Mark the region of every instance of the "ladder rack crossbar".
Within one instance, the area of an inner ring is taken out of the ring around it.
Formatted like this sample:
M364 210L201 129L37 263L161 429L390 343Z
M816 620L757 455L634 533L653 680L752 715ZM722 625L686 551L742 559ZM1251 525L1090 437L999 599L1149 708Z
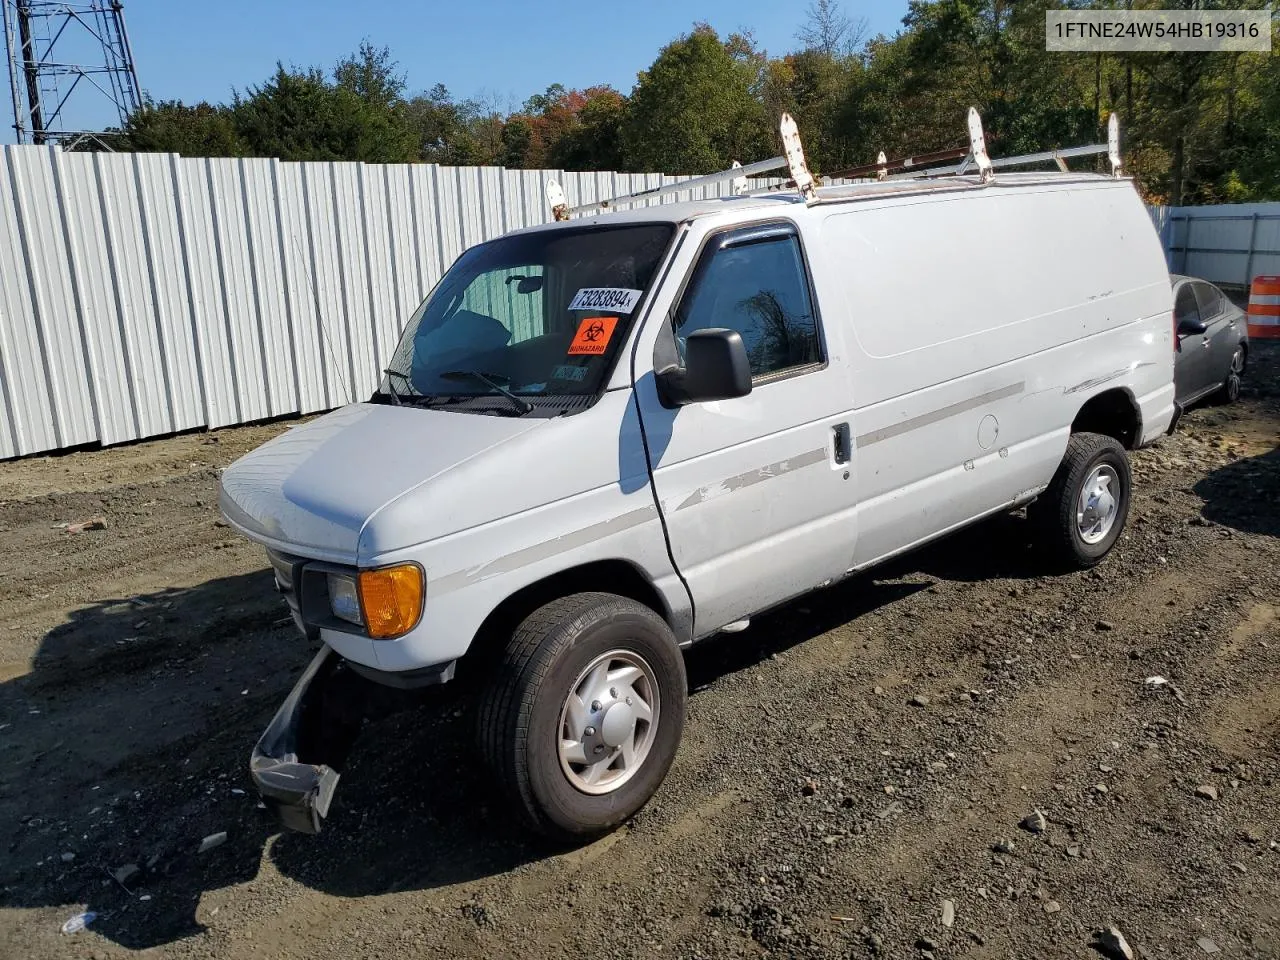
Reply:
M1095 144L1003 158L992 158L990 162L993 168L1005 168L1067 159L1076 157L1107 154L1109 149L1108 144ZM945 175L963 173L973 162L967 158L959 164L919 171L911 171L889 175L891 180L906 179L920 179Z
M786 157L780 156L719 172L599 201L583 204L570 208L570 213L576 214L609 209L621 204L634 203L734 180L751 177L777 169L787 167L788 163Z

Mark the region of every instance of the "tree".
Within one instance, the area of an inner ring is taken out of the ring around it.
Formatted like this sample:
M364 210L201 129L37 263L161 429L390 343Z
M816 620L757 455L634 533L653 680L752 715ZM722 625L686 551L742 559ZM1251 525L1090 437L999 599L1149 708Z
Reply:
M190 157L213 157L242 156L246 151L246 146L238 134L232 114L226 107L213 105L203 102L190 106L175 101L148 102L128 118L119 136L112 141L115 149L142 152L168 152Z
M897 156L965 145L965 111L978 106L995 156L1101 141L1109 112L1121 111L1125 165L1149 199L1168 203L1280 199L1280 58L1250 53L1044 53L1044 5L1017 0L909 0L901 32L862 43L863 24L843 14L839 0L811 0L797 35L802 49L769 58L746 32L722 37L704 23L665 46L628 95L604 86L575 90L555 82L517 107L494 96L457 99L441 83L409 98L404 76L388 49L365 42L328 72L285 67L224 105L150 102L101 140L116 149L169 151L191 156L271 156L296 160L355 160L702 173L776 153L776 121L783 110L796 116L812 168L821 173L873 162L879 150ZM1075 9L1223 6L1220 0L1054 0ZM1266 0L1237 0L1232 6L1261 7Z
M627 99L609 86L590 87L582 93L584 100L576 115L577 123L548 148L548 161L551 166L568 170L625 170L622 147L622 128L628 108Z
M831 58L851 55L857 51L866 35L867 25L865 18L853 20L842 12L836 0L813 0L807 9L805 22L797 32L796 37L807 51L817 51Z
M401 111L396 106L367 102L354 89L327 82L320 70L290 71L279 64L274 78L248 90L246 95L236 94L232 109L237 130L251 155L276 157L287 160L356 160L370 162L407 162L418 158L411 131Z
M339 61L333 71L334 81L337 87L355 93L367 107L376 110L393 111L402 105L406 81L405 76L398 72L398 63L393 61L389 47L375 48L367 40L362 42L357 52Z
M726 168L735 159L751 160L765 155L773 140L758 87L760 81L759 66L748 38L733 35L724 43L710 26L699 23L692 32L665 46L649 69L639 75L622 128L625 164L634 169L672 173L703 173Z

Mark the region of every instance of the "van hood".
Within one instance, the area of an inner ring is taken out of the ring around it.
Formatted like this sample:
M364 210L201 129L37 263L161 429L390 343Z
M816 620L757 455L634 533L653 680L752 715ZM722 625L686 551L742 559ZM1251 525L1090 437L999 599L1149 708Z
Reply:
M249 536L277 547L336 562L357 563L360 533L367 520L386 504L494 447L548 423L548 420L467 414L360 402L291 429L236 461L222 473L219 505L227 519Z

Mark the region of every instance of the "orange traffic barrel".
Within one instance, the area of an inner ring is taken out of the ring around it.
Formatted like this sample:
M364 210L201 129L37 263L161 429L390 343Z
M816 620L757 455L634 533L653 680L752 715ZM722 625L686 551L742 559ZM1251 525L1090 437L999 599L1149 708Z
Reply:
M1280 276L1259 276L1254 278L1250 291L1247 320L1248 337L1253 338L1280 339Z

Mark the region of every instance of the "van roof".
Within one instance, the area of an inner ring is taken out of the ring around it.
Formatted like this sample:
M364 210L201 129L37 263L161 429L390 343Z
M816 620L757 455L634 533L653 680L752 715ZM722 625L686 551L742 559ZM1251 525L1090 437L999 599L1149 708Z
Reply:
M1048 172L1000 173L991 183L984 184L977 174L943 177L858 182L844 185L818 187L816 192L819 206L934 193L1031 186L1082 187L1101 187L1130 181L1100 174ZM597 220L604 224L659 222L682 222L699 217L778 206L804 205L803 197L793 189L780 187L773 191L743 196L727 196L623 208L562 221L528 227L512 233L580 227Z

